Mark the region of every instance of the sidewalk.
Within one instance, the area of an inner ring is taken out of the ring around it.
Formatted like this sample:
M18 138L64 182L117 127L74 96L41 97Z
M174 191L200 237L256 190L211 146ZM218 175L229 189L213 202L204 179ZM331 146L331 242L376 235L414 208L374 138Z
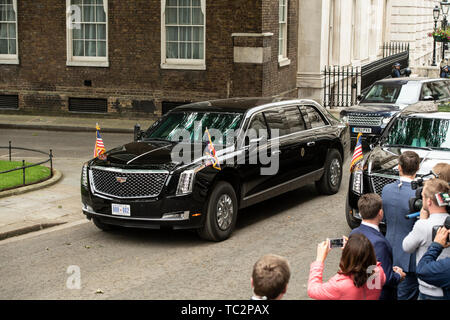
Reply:
M68 117L29 115L18 115L0 114L0 129L20 129L41 130L64 131L85 131L83 132L95 131L97 121L102 132L121 133L132 133L134 129L135 124L140 124L142 129L148 128L153 121L152 120L138 119L125 119L103 118L100 114L99 118L89 117L84 118L72 116Z

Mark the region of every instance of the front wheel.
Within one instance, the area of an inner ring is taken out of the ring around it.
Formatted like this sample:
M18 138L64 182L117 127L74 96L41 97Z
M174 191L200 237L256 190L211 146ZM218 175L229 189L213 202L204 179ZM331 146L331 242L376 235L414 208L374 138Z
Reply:
M360 226L361 222L361 221L354 218L351 212L352 212L352 210L350 206L348 196L347 197L345 211L346 209L346 218L348 226L352 229L354 229Z
M203 228L198 229L198 233L201 238L211 241L222 241L229 238L234 229L236 223L238 207L237 199L234 188L227 182L221 181L217 183L209 197L206 209L206 218Z
M318 190L321 194L331 195L337 193L339 190L342 178L342 159L341 155L337 149L331 149L328 153L327 157L325 162L324 173L321 179L315 183Z

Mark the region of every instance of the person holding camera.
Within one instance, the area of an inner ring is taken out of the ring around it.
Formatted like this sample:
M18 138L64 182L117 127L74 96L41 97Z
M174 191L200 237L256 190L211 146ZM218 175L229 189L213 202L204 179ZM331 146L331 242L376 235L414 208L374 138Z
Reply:
M393 260L393 265L397 266L403 270L406 274L405 279L397 285L397 300L416 300L419 294L419 286L416 273L416 259L415 254L411 254L404 251L402 247L403 240L413 228L415 220L409 219L405 219L405 215L409 214L409 199L415 197L415 191L411 187L411 183L415 178L420 165L420 159L418 154L412 151L405 151L399 158L398 170L399 170L400 181L389 184L384 187L382 191L382 200L384 215L384 220L386 223L386 238L392 248Z
M413 230L407 235L403 241L403 248L405 252L412 253L416 253L417 264L428 249L432 242L432 237L433 227L437 225L443 225L448 215L446 207L439 206L436 196L437 194L449 192L449 185L447 182L440 179L430 179L425 182L422 192L423 203L423 207L420 218L415 224ZM419 300L440 300L444 298L442 289L419 279ZM450 257L450 248L446 248L441 252L440 259ZM423 215L422 211L429 214Z
M331 278L325 283L322 282L323 276L324 263L331 248L329 239L318 244L316 261L311 264L308 285L308 294L312 299L321 300L378 300L380 296L382 288L386 280L386 276L379 262L377 262L374 249L370 241L362 234L353 234L348 239L344 245L340 262L340 269L336 275Z
M267 254L260 258L254 265L251 279L251 283L254 293L252 300L281 300L287 290L287 286L290 278L290 266L288 261L286 258L272 254Z
M383 219L382 198L377 194L371 193L362 195L358 202L358 206L359 212L363 219L361 225L353 230L350 235L357 233L364 234L373 245L376 255L377 261L381 262L382 267L386 276L386 282L380 296L380 300L397 300L397 285L404 279L406 275L401 268L393 265L393 260L392 249L389 243L380 231L379 226L380 223Z

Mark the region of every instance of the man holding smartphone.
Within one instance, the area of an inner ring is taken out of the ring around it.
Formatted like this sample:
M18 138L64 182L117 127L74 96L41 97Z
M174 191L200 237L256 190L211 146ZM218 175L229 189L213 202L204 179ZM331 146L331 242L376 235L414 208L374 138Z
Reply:
M406 275L401 268L393 265L392 249L389 243L380 231L379 226L380 223L383 219L383 206L381 197L378 195L373 193L371 194L365 194L358 200L358 209L363 219L361 225L353 230L350 235L357 233L365 235L373 245L377 259L380 263L386 276L386 282L383 287L380 297L380 300L396 300L396 289L398 284L403 280Z

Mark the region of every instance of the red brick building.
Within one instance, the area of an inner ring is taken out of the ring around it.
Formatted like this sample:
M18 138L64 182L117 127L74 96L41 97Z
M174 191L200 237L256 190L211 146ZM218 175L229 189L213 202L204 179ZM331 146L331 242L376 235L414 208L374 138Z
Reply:
M85 112L101 112L107 115L130 117L143 115L153 117L175 105L186 102L220 98L251 96L298 96L296 87L298 34L298 0L50 0L0 0L0 112L48 114L59 114Z

